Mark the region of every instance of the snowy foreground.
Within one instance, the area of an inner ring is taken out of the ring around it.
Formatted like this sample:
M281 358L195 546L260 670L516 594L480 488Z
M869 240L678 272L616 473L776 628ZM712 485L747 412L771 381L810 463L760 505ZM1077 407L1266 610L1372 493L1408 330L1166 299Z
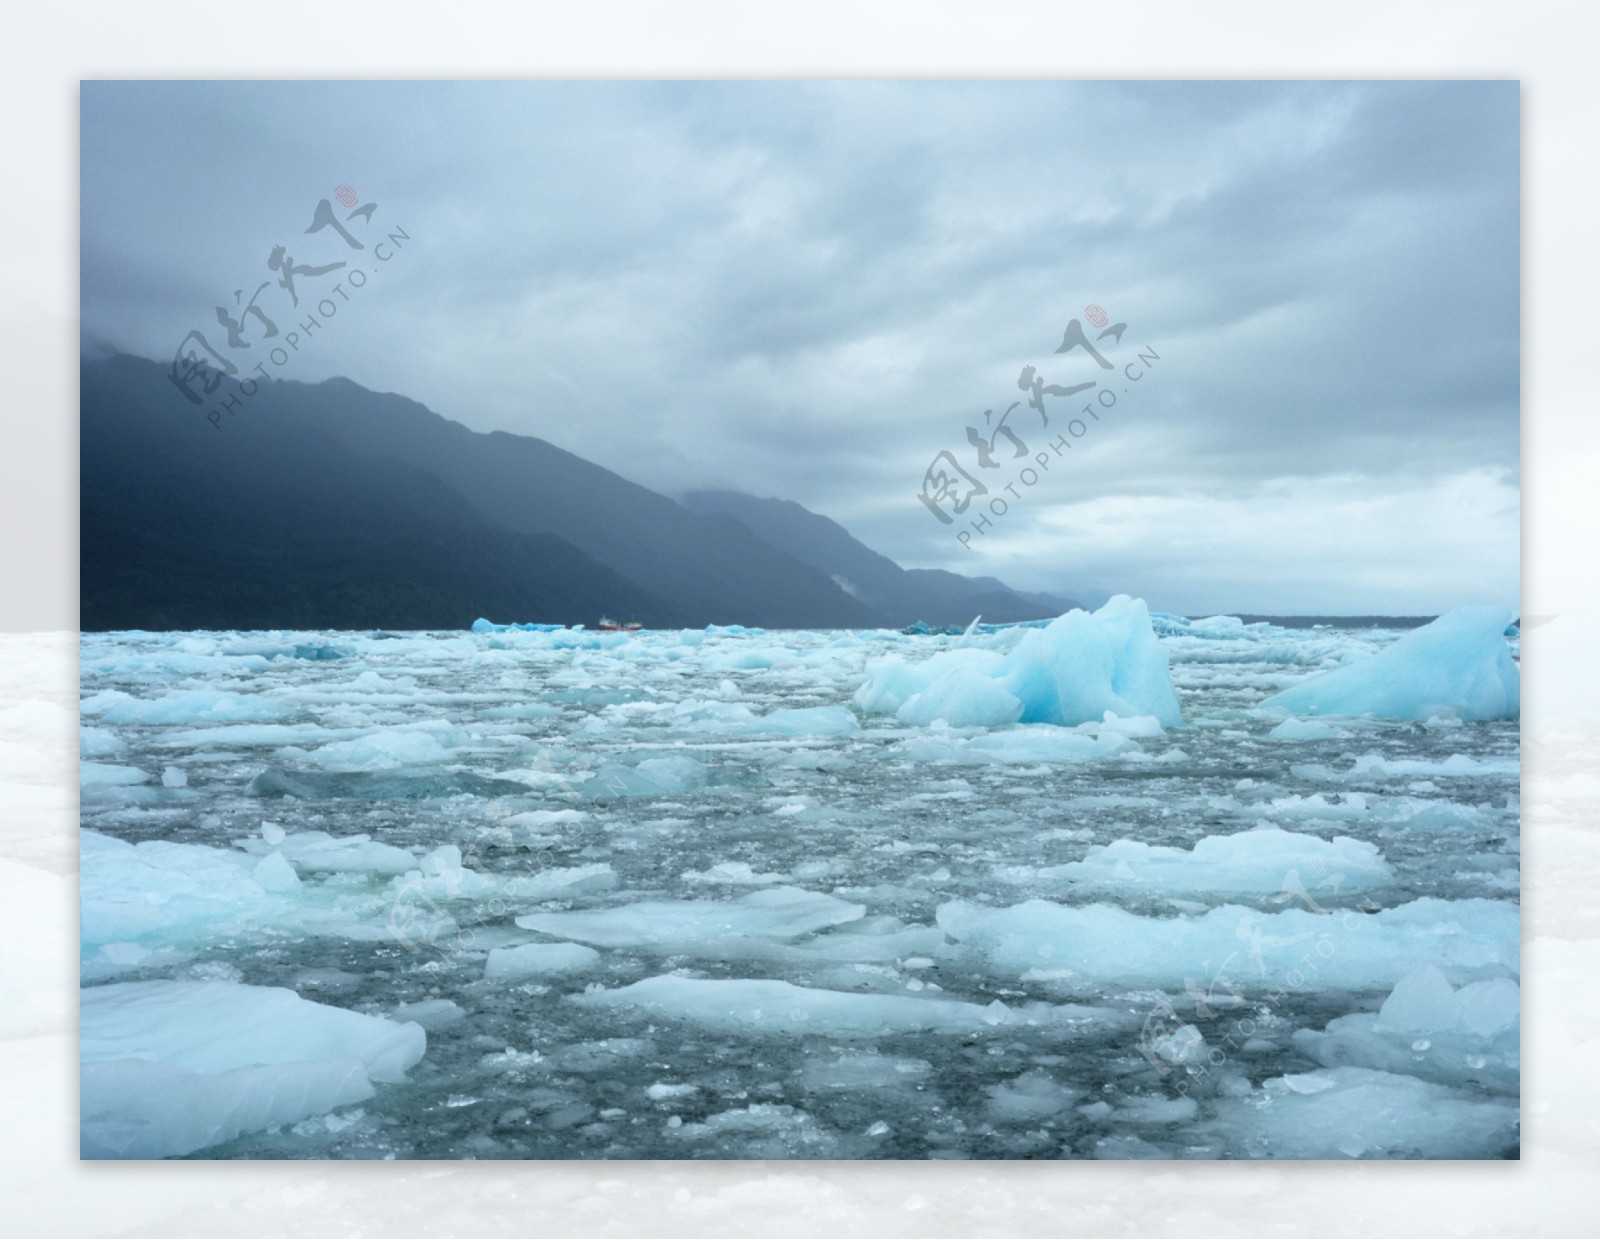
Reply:
M1115 600L1098 614L959 638L831 631L87 634L82 640L82 1148L86 1157L871 1158L1494 1158L1519 1146L1518 675L1506 614L1467 610L1410 635L1151 618L1137 601Z

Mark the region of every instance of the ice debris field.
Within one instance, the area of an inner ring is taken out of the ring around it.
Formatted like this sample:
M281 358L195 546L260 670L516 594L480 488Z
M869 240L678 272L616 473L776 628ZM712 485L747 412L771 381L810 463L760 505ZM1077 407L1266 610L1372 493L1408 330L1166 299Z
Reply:
M1407 633L1182 620L1120 596L1095 613L958 635L744 630L618 633L480 624L475 632L88 633L81 646L81 1140L87 1158L1503 1158L1519 1151L1519 658L1514 612L1469 608Z

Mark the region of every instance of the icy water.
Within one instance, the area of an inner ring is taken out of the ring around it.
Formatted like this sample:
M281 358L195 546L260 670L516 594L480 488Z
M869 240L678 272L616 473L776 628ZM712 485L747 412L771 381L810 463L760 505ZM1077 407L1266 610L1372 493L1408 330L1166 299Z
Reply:
M889 633L131 633L82 638L84 986L168 978L286 988L322 1004L425 1025L426 1054L365 1101L197 1150L198 1158L652 1158L1505 1157L1517 1154L1518 724L1334 719L1293 728L1255 708L1274 691L1388 645L1399 633L1159 623L1184 722L962 729L910 726L851 707L871 662L891 653L916 661L965 640ZM113 842L194 845L204 850L118 849ZM1020 633L964 639L1006 649Z

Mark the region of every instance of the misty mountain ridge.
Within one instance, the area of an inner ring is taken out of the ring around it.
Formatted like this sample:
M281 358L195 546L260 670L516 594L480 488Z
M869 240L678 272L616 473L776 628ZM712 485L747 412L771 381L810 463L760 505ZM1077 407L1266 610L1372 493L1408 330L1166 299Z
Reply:
M806 564L826 572L837 585L902 627L920 620L937 625L965 624L979 615L990 622L1003 623L1052 617L1082 605L1073 599L1014 591L993 577L972 578L942 570L905 569L859 542L836 522L789 500L762 499L740 492L724 490L694 490L680 501L693 512L726 514L743 523L760 538Z
M86 630L137 628L465 628L476 618L592 625L602 613L660 628L734 623L776 628L899 627L919 619L940 624L1039 618L1066 610L1072 602L1011 591L998 581L930 570L906 570L855 541L838 524L794 504L723 492L696 492L681 504L543 440L504 432L476 432L402 396L376 393L346 379L264 381L217 430L176 397L165 364L124 355L86 357L81 360L81 627ZM226 378L211 406L239 390Z

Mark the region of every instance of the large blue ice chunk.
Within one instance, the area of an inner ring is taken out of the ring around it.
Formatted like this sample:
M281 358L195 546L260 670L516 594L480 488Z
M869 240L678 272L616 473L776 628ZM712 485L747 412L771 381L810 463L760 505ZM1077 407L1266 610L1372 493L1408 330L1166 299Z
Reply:
M963 648L942 652L916 665L892 658L874 666L854 698L855 705L866 713L894 713L901 723L925 726L941 720L953 727L996 727L1021 722L1071 726L1104 720L1107 710L1121 717L1151 716L1167 727L1182 723L1166 655L1157 640L1145 602L1119 594L1093 614L1076 609L1040 628L1027 631L1009 655L985 649Z
M1476 606L1457 609L1410 633L1370 658L1312 677L1265 700L1263 707L1301 715L1370 715L1420 721L1441 715L1470 722L1519 717L1520 710L1520 675L1504 633L1517 613L1504 608Z
M1093 614L1074 609L1042 630L1029 631L1005 662L1002 679L1007 689L1023 702L1022 722L1073 725L1102 720L1108 710L1121 717L1154 716L1164 726L1177 726L1182 720L1165 652L1161 648L1144 601L1119 594Z

